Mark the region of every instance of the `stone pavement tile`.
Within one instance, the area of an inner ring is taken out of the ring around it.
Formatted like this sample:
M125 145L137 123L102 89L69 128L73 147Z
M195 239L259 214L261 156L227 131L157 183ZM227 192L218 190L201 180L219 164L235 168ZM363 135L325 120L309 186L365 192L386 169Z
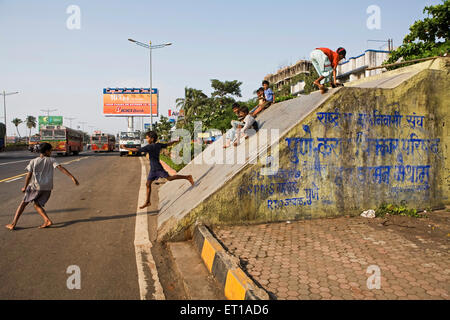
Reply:
M272 292L280 299L356 299L449 299L448 284L450 277L448 263L450 255L447 248L428 248L424 250L414 243L393 231L372 228L361 218L336 218L294 222L290 224L280 223L232 227L222 227L215 232L218 237L234 255L246 261L247 272L267 290ZM379 266L381 274L381 290L368 290L367 281L372 274L366 270L371 265Z

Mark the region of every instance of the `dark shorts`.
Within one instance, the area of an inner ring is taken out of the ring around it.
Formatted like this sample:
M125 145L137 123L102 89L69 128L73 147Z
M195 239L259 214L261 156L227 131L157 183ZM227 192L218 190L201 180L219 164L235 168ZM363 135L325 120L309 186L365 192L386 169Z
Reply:
M28 186L25 192L25 195L23 200L25 203L34 202L34 203L40 205L38 206L44 207L47 202L50 198L51 192L50 190L35 190Z
M157 170L155 171L150 171L148 177L147 181L152 181L156 180L160 178L165 178L169 177L169 173L164 170Z

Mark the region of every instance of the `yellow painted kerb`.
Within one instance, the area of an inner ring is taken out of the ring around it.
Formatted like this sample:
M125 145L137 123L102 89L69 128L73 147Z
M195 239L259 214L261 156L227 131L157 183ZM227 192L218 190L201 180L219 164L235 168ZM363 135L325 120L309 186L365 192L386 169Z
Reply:
M210 273L211 271L212 273L212 268L215 255L216 251L213 247L208 240L205 239L204 242L202 250L201 256L207 267Z
M225 295L228 300L245 300L246 290L246 283L248 282L247 277L242 270L238 269L228 271L225 285L225 289L224 291Z

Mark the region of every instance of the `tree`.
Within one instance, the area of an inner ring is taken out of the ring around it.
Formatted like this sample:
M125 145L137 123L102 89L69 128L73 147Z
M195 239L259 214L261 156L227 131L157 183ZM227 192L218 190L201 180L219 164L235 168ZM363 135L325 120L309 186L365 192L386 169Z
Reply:
M416 59L441 55L449 52L450 46L449 38L450 38L449 24L450 18L450 8L448 0L444 0L442 4L431 6L426 6L423 11L423 13L427 13L427 17L422 20L415 21L413 25L410 26L410 33L406 35L403 41L403 44L391 53L390 57L385 64L394 63L402 58L406 61Z
M18 118L14 118L12 121L12 122L16 127L17 132L19 136L19 138L21 137L18 129L19 123L20 125L23 121L22 120Z
M32 128L36 128L36 117L32 116L27 116L27 118L25 120L26 125L29 129L29 137L31 137L31 130Z
M156 129L155 129L159 137L163 140L164 140L168 141L170 137L170 131L172 127L172 123L170 122L168 117L162 116L161 115L160 119L157 124Z
M225 81L223 82L219 80L215 79L211 79L211 86L214 90L212 94L212 98L216 97L223 98L227 96L228 95L240 97L242 96L240 87L243 83L236 80L230 81Z

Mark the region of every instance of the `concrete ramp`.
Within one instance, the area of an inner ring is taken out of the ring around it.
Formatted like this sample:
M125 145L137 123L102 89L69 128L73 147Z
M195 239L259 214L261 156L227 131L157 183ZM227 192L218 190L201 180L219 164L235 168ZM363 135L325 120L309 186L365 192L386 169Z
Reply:
M179 174L192 174L196 183L193 187L183 180L167 183L161 187L159 193L160 213L158 217L158 238L168 235L172 238L192 222L195 217L191 217L185 224L179 224L182 219L194 208L201 204L205 199L219 189L248 163L250 159L254 159L266 150L267 146L259 146L251 141L243 142L239 148L230 147L223 150L225 159L222 164L214 163L215 154L214 149L222 149L223 142L221 138L212 144L179 172ZM257 120L261 129L279 129L279 137L284 135L301 120L340 89L334 89L323 95L317 92L280 103L275 104L258 116ZM246 155L244 161L239 161L237 153ZM257 139L257 135L249 137L249 141ZM180 235L183 240L185 235ZM241 149L247 147L246 151Z
M447 119L448 95L443 94L448 89L448 69L441 67L448 64L448 59L426 62L361 80L347 85L343 88L333 89L323 96L318 92L273 105L259 116L260 131L236 148L232 147L223 150L221 139L212 144L181 170L179 174L192 174L196 183L192 188L185 180L169 182L161 187L159 193L158 240L189 239L192 226L199 220L205 223L263 222L337 215L341 214L358 213L361 209L374 207L384 200L397 199L417 199L411 193L420 193L415 205L433 205L446 202L447 190L441 190L435 183L444 183L441 178L443 171L447 169L444 152L448 138L440 128L439 119ZM264 134L270 136L273 129L278 130L280 169L281 174L263 178L258 174L265 164L254 161L267 152L271 143L261 143ZM422 169L420 184L414 176L412 185L404 185L405 177L392 186L393 176L387 177L387 172L380 173L380 167L394 171L399 164L408 164L408 170ZM400 151L402 142L404 149L408 138L420 137L422 143L428 143L420 159ZM388 143L385 141L396 142L396 150L374 147L373 143ZM421 127L412 128L410 120L413 115L424 122ZM430 169L430 163L437 164L432 173L428 172L427 183L423 184L425 177L424 168ZM361 117L368 119L366 128L360 122ZM429 145L436 139L440 141L439 147ZM369 171L363 182L361 170ZM392 122L394 118L403 120L402 124ZM443 81L440 86L433 86L434 81Z

